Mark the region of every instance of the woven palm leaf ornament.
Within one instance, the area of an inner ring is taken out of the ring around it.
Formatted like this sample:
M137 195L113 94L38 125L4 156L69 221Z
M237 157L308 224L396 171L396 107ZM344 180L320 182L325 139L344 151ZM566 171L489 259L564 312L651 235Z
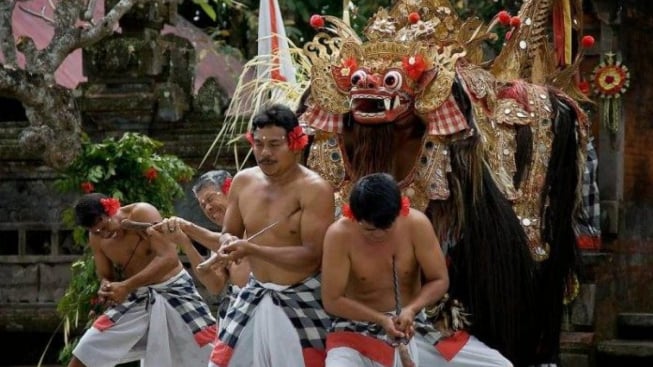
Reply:
M627 90L630 85L630 74L629 70L617 57L614 53L610 52L604 55L603 59L594 69L592 75L592 81L594 92L600 99L600 117L602 125L608 130L612 137L616 136L619 130L619 122L621 118L623 106L622 96Z

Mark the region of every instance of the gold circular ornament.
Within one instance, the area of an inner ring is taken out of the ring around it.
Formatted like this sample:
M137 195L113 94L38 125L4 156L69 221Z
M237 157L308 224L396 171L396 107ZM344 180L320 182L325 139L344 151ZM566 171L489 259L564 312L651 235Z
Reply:
M615 59L614 54L607 54L605 59L594 68L592 78L595 93L602 98L618 98L626 92L629 86L630 78L630 74L628 68L619 61Z

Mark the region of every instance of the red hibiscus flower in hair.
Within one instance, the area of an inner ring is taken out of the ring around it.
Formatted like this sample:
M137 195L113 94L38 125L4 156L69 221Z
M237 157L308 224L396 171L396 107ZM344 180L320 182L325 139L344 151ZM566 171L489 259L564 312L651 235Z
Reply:
M248 142L249 142L251 146L254 146L254 138L252 132L247 132L244 136Z
M416 55L414 56L404 56L402 59L402 64L405 72L407 76L413 80L419 80L421 76L426 69L427 65L422 55Z
M150 167L146 169L143 175L147 178L147 180L151 182L157 178L158 176L158 172L154 167Z
M226 177L221 187L221 191L222 191L224 195L227 195L230 189L232 181L232 178L230 177Z
M401 216L406 216L409 214L410 208L410 201L407 197L403 196L401 200L401 208L400 212Z
M355 218L350 206L348 205L350 204L343 204L342 209L342 215L347 218L351 220L355 220Z
M296 126L292 131L288 133L288 141L289 149L295 152L300 151L304 149L308 143L308 136L304 132L302 126Z
M120 207L120 202L118 199L114 198L103 198L99 200L103 207L105 212L107 216L112 216L116 214Z
M95 187L94 187L93 183L89 182L90 181L86 181L81 183L80 187L83 192L87 194L92 192L95 191Z

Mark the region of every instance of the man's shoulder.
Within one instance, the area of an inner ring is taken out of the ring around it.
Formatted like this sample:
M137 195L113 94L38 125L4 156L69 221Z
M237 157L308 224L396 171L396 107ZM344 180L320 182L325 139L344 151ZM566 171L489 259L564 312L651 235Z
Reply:
M301 178L302 184L320 190L333 191L331 184L316 172L302 165L302 174Z
M327 230L327 234L334 239L338 239L347 237L351 237L353 229L351 220L345 218L341 218L336 220L331 224Z
M234 177L242 176L246 176L257 175L261 173L261 169L257 166L252 166L250 167L244 168L240 170L236 173Z
M156 207L150 203L146 202L136 202L125 206L125 208L130 209L156 209Z
M416 209L412 208L409 215L405 219L405 223L404 230L407 235L412 238L421 237L422 234L429 232L434 232L433 223L429 217L424 213Z
M233 184L237 185L246 182L250 181L253 179L257 179L261 177L262 173L259 167L255 166L253 167L249 167L241 170L236 173L233 178Z
M430 218L423 212L412 207L407 218L410 223L414 223L418 224L429 223L430 225L431 221Z
M137 221L149 222L154 221L158 221L160 214L157 208L153 205L147 202L137 202L125 207L128 213L128 218Z
M158 213L158 209L153 205L147 202L135 202L137 203L130 204L128 212L132 213L137 212L137 213L148 212L153 212Z

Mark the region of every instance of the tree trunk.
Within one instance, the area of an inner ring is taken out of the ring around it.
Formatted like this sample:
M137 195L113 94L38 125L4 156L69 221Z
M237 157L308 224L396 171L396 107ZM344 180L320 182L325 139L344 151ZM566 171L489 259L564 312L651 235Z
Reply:
M6 59L0 67L0 96L13 98L23 103L30 126L20 133L20 145L30 152L39 153L47 165L57 169L66 167L77 157L81 148L81 112L75 101L72 91L57 85L54 79L54 73L68 55L77 49L91 45L112 34L121 17L136 4L146 0L120 0L110 9L106 9L105 16L92 22L85 23L93 12L96 2L92 0L68 0L56 2L56 7L53 11L53 19L49 19L34 9L23 8L15 9L18 0L0 0L0 49ZM52 25L55 31L51 41L44 49L37 49L32 39L22 35L15 43L11 22L13 11L25 11ZM19 69L16 65L16 49L25 56L25 69ZM162 3L178 0L147 0L152 7Z

